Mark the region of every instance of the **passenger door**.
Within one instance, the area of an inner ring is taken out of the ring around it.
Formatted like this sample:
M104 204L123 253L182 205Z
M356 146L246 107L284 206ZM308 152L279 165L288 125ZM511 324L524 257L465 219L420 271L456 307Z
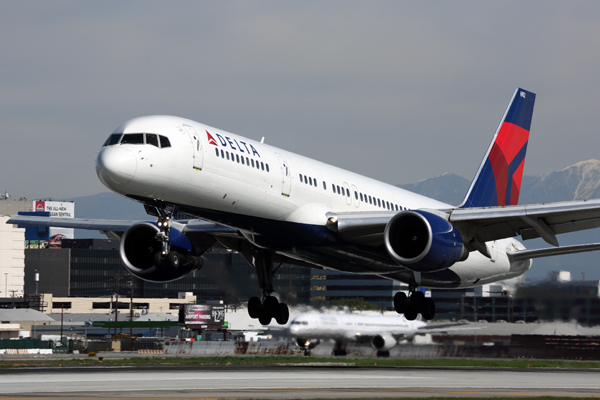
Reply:
M184 130L186 131L190 139L193 148L192 152L193 162L193 168L200 170L202 170L203 162L203 151L201 142L200 137L192 126L188 125L183 125Z
M279 154L280 153L275 153L280 163L282 171L282 196L289 196L291 189L291 173L289 165L283 155Z

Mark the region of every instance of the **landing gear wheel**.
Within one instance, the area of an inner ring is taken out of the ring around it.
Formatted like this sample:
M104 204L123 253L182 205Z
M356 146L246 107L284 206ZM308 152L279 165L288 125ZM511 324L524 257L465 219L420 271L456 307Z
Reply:
M289 310L288 306L284 303L279 303L276 308L275 318L278 324L283 325L287 323L289 319Z
M159 250L154 256L154 266L159 269L162 269L165 265L165 258Z
M410 300L410 308L414 310L418 313L422 311L423 304L425 299L424 293L420 291L416 291L411 295Z
M248 302L248 313L251 319L252 318L259 318L261 310L261 302L260 298L256 297L251 297Z
M267 315L271 318L276 317L276 312L278 308L279 304L278 300L276 297L272 296L267 296L264 300L262 309L263 309L264 316L265 315Z
M395 311L399 314L404 314L407 309L407 295L403 292L397 292L394 297L394 305Z
M435 302L430 298L425 298L422 303L422 307L421 311L422 315L425 320L430 320L434 318L435 314Z
M258 318L259 322L263 325L269 325L272 319L273 318L269 315L266 315L262 313L261 314Z
M304 352L304 356L311 356L311 351L309 350L305 350Z
M407 320L412 321L416 319L418 312L412 308L412 305L410 308L405 311L404 316L406 319Z
M167 255L166 260L170 268L176 269L179 267L181 259L178 253L174 251L170 251Z
M386 350L387 351L377 351L377 357L381 357L386 358L390 356L390 352Z

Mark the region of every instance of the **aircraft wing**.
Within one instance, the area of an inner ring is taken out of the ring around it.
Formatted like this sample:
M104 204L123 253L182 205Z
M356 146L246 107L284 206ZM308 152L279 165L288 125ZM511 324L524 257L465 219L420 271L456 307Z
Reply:
M463 208L453 208L446 210L437 210L436 213L445 213L448 219L460 232L466 245L472 250L476 249L485 252L483 243L509 237L520 236L525 240L541 237L549 244L558 247L560 243L555 235L600 227L600 199L593 200L562 202L542 204L495 207ZM337 213L329 212L327 216L327 227L331 230L337 232L340 238L354 243L376 247L384 243L383 235L386 225L397 212L363 213L354 212L346 213ZM591 244L548 249L513 252L513 259L532 258L599 250L600 244Z
M485 329L485 327L455 326L439 326L433 325L435 326L426 326L419 328L416 332L417 335L422 335L434 333L447 333L453 331L459 331L476 330Z
M547 204L521 205L499 207L471 208L451 209L449 221L461 232L472 232L471 236L482 242L490 241L519 235L525 240L541 237L547 242L555 246L560 246L555 235L559 234L600 227L600 199L583 201L549 203Z
M58 227L89 230L108 231L118 233L122 233L132 226L139 223L150 222L142 220L113 220L93 219L26 216L17 215L10 218L7 223L20 225ZM222 235L237 235L237 231L231 228L208 222L197 220L185 220L181 221L174 221L173 226L186 233L199 233L217 236Z

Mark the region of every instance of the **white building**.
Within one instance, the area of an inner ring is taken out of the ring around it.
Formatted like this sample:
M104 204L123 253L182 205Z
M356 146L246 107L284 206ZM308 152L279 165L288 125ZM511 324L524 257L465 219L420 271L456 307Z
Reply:
M18 228L14 225L6 223L10 217L0 216L0 297L22 297L24 294L24 267L25 265L24 258L25 229Z

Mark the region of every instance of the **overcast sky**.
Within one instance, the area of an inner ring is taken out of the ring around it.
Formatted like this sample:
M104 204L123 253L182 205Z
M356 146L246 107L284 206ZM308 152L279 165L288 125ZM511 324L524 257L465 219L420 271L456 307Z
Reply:
M8 191L12 196L68 198L105 192L94 171L95 156L106 137L124 121L140 115L167 114L182 116L256 139L265 136L268 143L394 184L409 183L451 171L471 180L516 87L522 87L538 94L524 174L545 174L586 159L600 158L600 111L600 2L513 1L491 2L305 1L301 2L1 1L0 6L0 114L1 146L0 191Z

